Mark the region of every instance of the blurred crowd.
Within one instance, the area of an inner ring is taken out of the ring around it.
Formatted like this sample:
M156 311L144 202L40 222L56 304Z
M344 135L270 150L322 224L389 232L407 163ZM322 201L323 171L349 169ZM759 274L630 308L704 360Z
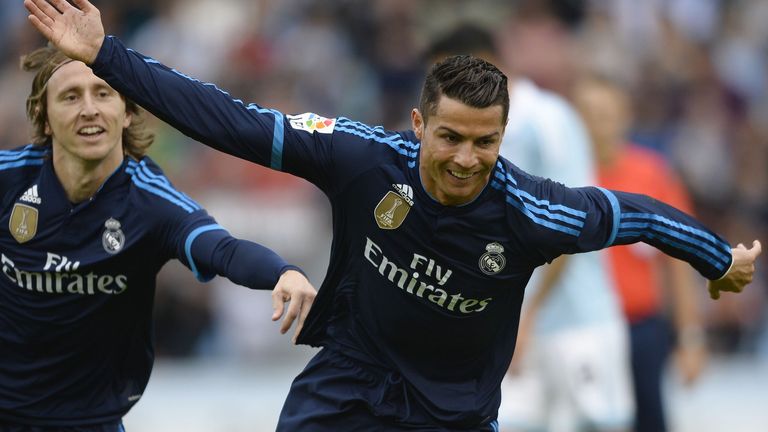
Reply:
M624 86L633 100L635 117L630 140L659 151L677 171L692 195L696 215L734 244L758 238L768 243L768 25L768 2L759 0L272 0L107 0L93 2L101 9L107 33L119 36L128 46L203 81L213 82L238 98L289 113L315 112L328 117L342 115L390 129L409 128L410 109L416 105L426 67L424 51L433 38L464 22L485 25L497 35L505 66L529 77L539 85L569 97L575 78L587 71L610 77ZM322 282L330 244L330 215L324 197L308 183L216 152L188 139L158 120L152 120L158 136L150 153L176 185L206 207L231 233L263 243L305 269L316 287ZM220 280L201 285L177 263L162 271L156 301L158 354L166 356L233 355L255 356L289 351L289 339L279 340L277 326L270 323L271 305L268 293L253 293ZM768 254L763 254L755 282L741 295L708 302L703 281L701 293L710 345L716 353L768 356ZM0 147L9 149L29 142L23 106L31 84L31 76L19 70L19 56L45 43L26 22L26 13L20 1L2 1L0 5Z

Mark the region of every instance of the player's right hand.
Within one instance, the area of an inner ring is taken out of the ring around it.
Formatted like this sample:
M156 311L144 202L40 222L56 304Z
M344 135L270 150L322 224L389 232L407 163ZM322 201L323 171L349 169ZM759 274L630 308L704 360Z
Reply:
M711 280L707 283L711 299L719 299L721 292L734 292L738 293L742 291L744 287L752 281L755 269L755 264L756 258L761 254L761 244L758 240L754 240L752 248L748 249L741 243L736 248L732 248L732 258L733 262L731 267L727 274L722 278L717 280Z
M81 61L90 65L96 58L105 36L104 29L101 20L100 11L87 0L73 0L74 6L65 0L24 0L24 5L30 14L28 18L32 25L60 50L70 58Z
M287 303L287 310L280 329L281 334L285 334L290 328L293 322L298 318L296 327L292 341L295 345L298 336L303 327L304 322L314 301L316 294L316 290L302 273L294 270L288 270L283 273L279 279L272 292L273 313L272 318L273 321L278 321L285 311Z

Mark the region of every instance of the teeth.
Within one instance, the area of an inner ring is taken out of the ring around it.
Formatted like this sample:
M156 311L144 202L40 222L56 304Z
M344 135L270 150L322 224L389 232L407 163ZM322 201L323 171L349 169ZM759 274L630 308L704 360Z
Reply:
M85 127L79 130L78 133L88 135L98 134L104 130L100 127L96 126L91 126L93 127Z
M461 179L465 179L470 177L474 174L470 172L469 173L465 173L449 170L450 174Z

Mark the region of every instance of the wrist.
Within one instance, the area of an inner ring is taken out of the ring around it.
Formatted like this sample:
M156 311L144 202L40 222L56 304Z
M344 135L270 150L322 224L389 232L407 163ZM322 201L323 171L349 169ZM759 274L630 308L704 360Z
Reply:
M706 334L703 328L698 326L689 326L678 331L677 336L677 345L684 348L698 348L706 346Z

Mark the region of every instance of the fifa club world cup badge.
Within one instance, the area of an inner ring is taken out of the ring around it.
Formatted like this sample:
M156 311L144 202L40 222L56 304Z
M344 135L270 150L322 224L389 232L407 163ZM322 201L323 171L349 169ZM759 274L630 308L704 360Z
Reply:
M24 243L32 239L36 234L38 218L38 211L36 208L26 205L18 203L14 205L9 221L9 229L11 234L18 243Z
M483 273L490 275L497 274L502 271L506 263L506 259L502 254L504 250L503 246L496 242L491 242L486 247L487 252L482 255L479 260L479 267Z
M122 231L120 222L113 218L109 218L105 223L105 229L102 236L102 243L104 250L110 254L116 254L122 249L125 241L125 237Z
M409 185L399 184L392 185L398 192L388 191L375 208L374 213L375 220L379 228L383 229L392 230L397 228L402 224L413 205L412 190Z

